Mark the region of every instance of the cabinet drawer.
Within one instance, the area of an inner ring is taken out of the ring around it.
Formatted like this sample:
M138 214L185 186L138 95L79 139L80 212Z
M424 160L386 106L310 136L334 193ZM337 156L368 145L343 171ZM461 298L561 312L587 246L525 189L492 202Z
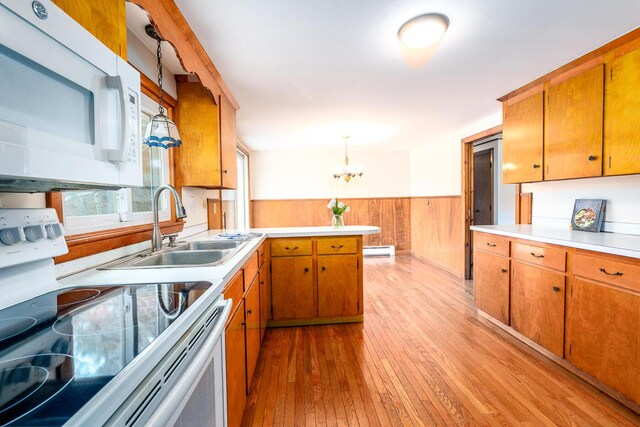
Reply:
M357 238L354 237L350 238L319 238L317 242L317 250L319 255L342 254L355 254L358 250L358 243Z
M266 243L264 243L259 247L258 252L258 259L259 267L261 268L266 258Z
M474 249L488 252L507 257L510 255L510 242L507 238L490 234L474 232Z
M545 267L564 272L566 271L566 251L559 249L547 247L542 247L516 242L514 245L514 256L517 260Z
M573 258L572 266L574 275L640 292L640 265L634 265L598 257L576 254Z
M312 243L311 239L276 239L271 242L271 255L275 257L282 256L293 256L312 255Z
M223 294L225 299L232 299L232 307L231 312L233 313L236 309L242 300L244 295L243 280L243 272L239 271L229 282L224 289Z
M244 274L244 290L246 291L251 283L258 273L259 268L258 263L258 252L256 251L245 264L243 268Z

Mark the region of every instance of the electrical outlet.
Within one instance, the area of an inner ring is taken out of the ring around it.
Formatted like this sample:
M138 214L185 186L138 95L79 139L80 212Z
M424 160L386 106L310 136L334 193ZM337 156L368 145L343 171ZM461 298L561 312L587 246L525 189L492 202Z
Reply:
M190 209L193 213L196 209L196 200L194 196L190 196Z

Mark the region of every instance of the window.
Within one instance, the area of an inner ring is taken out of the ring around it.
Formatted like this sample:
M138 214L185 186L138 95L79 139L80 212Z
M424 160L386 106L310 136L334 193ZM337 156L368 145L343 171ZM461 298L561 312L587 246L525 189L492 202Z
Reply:
M242 151L238 149L237 156L237 190L222 190L223 229L249 229L249 194L248 187L249 183L248 156Z
M136 225L152 222L152 199L155 189L159 186L169 182L169 158L167 150L156 147L150 147L142 143L143 187L114 190L67 191L63 193L63 211L65 227L69 234L75 234L120 227L124 225ZM141 125L142 133L157 110L157 104L148 97L143 95L141 113ZM160 199L159 210L161 220L170 220L169 195L165 192Z

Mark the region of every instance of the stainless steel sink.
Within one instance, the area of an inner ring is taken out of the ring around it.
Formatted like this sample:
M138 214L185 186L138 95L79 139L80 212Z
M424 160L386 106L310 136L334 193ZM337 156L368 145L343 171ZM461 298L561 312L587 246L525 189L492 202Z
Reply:
M175 251L163 253L156 255L152 255L131 264L132 267L172 266L185 266L192 265L215 264L220 263L223 259L228 258L229 252L217 250L215 251Z
M182 246L180 246L175 250L188 250L197 251L216 250L220 250L239 249L248 243L247 241L231 240L213 240L209 241L205 241L189 242Z

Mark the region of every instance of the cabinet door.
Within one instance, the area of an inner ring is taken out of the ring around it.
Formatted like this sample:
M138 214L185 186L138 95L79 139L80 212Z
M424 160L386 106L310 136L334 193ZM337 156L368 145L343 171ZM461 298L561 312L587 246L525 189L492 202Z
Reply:
M512 266L511 295L510 312L511 326L517 331L560 357L563 357L564 331L565 281L565 276L561 273L554 272L513 261Z
M272 285L272 314L274 320L297 319L304 319L316 317L316 290L314 286L312 256L299 256L297 257L272 257L272 273L271 277Z
M577 367L627 396L640 404L640 343L640 295L624 290L580 279L574 278L568 308L568 360Z
M598 176L602 175L604 85L604 65L600 65L549 88L545 116L545 140L544 144L545 180L563 179Z
M228 425L231 427L240 426L242 419L247 399L246 386L245 332L245 323L244 319L245 313L244 302L241 302L240 306L230 320L226 330L225 340L226 356L227 407Z
M223 94L220 98L220 147L222 154L221 160L222 178L222 187L229 189L237 189L237 146L236 123L236 110L229 100Z
M266 329L267 322L270 317L271 297L270 286L269 265L264 264L259 273L259 287L260 309L260 333L261 341L263 340Z
M608 74L605 78L606 82L606 103L604 119L605 123L604 154L604 175L635 174L640 173L640 122L638 118L640 114L640 71L640 48L613 60Z
M474 253L474 282L473 280L475 302L478 308L505 324L509 325L509 259L494 255L484 252L478 251Z
M503 104L503 179L505 183L513 183L543 181L543 129L544 93L540 92L512 104Z
M261 341L260 336L260 310L259 287L258 278L256 277L251 284L245 297L246 327L245 329L246 343L247 379L246 390L248 395L250 389L260 350Z
M352 316L358 315L359 311L358 268L358 255L329 255L325 256L318 256L318 307L319 317L329 317Z

